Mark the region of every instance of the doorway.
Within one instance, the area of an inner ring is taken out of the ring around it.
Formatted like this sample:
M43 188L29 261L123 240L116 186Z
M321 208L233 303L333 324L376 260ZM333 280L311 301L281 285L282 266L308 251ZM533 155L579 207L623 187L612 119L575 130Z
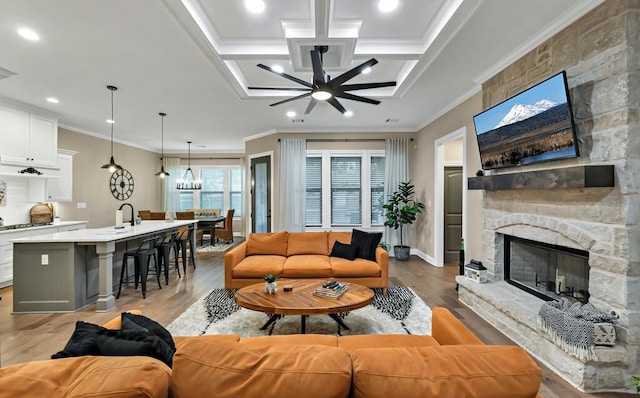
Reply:
M462 167L445 167L444 170L444 263L455 262L459 260L459 253L462 234L462 193L463 175Z
M466 198L467 194L466 183L466 127L463 127L435 140L434 144L435 148L434 170L435 174L434 189L434 203L433 258L429 261L435 266L443 266L445 261L445 167L461 167L462 171L460 178L462 203L461 208L461 214L460 231L455 233L458 238L458 245L456 250L459 250L459 239L464 237L466 230ZM452 161L449 151L453 146L459 146L457 159Z
M251 232L271 232L271 155L252 158L250 166L251 176Z

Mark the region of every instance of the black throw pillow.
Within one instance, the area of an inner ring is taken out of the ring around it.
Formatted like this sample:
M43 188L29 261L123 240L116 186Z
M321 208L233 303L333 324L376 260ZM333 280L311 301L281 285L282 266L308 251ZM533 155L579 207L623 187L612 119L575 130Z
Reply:
M353 260L356 258L357 247L355 245L347 244L337 241L336 241L329 256L344 258L344 259Z
M63 350L56 353L51 356L52 359L90 355L98 355L99 353L96 341L96 336L97 332L104 329L101 326L77 320L75 329Z
M157 322L145 316L125 312L121 314L122 320L123 330L132 330L131 323L139 326L147 330L149 334L157 336L165 342L169 347L175 351L175 344L169 331Z
M106 330L97 331L96 344L100 355L109 356L149 356L160 360L170 367L172 366L172 360L176 348L172 348L159 337L141 330Z
M377 232L369 233L360 230L354 229L352 232L351 245L357 246L356 257L370 260L375 261L375 252L378 245L382 237L382 232Z

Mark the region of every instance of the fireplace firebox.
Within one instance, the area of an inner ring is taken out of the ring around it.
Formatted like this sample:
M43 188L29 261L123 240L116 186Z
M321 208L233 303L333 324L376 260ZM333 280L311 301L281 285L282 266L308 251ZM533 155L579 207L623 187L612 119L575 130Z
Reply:
M576 249L543 243L517 237L504 235L504 248L505 280L509 283L538 297L548 301L555 300L565 297L586 303L589 298L589 277L588 252Z

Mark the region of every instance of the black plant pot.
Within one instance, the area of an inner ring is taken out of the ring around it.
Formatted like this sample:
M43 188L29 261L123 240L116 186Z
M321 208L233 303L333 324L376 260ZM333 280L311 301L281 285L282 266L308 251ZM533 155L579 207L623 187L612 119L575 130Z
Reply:
M394 246L394 251L395 259L401 261L406 261L409 259L410 253L410 246L404 246L396 245L398 246Z

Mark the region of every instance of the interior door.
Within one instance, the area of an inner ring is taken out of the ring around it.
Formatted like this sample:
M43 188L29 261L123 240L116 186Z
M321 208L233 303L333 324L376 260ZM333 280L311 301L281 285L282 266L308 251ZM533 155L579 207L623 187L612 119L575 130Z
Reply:
M459 257L459 252L462 235L462 198L463 182L462 167L445 167L444 172L444 259L445 263L454 262L458 263Z
M251 159L251 220L252 232L271 232L271 155Z

